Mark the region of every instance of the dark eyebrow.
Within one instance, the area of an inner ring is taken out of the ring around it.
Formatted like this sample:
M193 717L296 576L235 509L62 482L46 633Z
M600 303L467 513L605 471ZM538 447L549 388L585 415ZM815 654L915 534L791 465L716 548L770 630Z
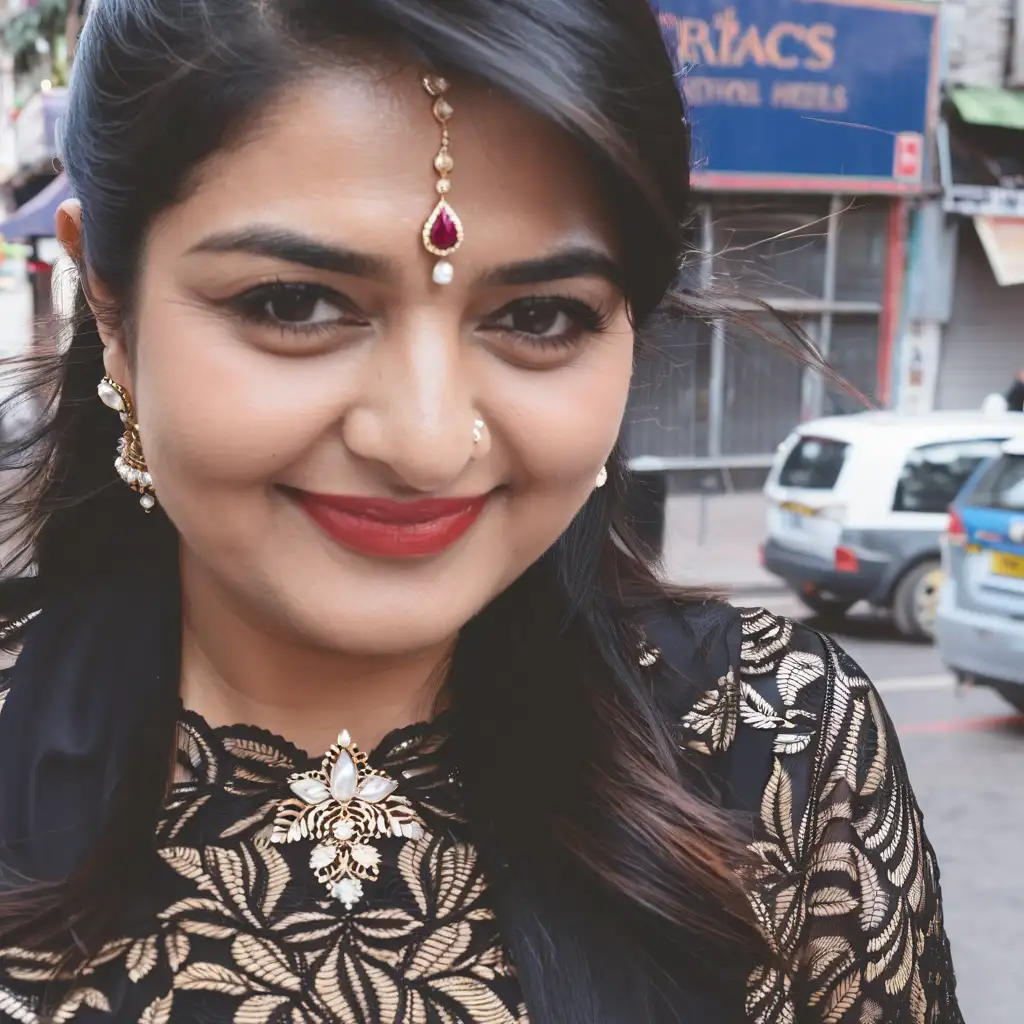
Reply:
M485 276L484 283L494 286L514 286L539 284L581 277L597 277L605 279L621 290L623 283L623 275L617 263L603 251L588 247L573 247L555 253L549 256L499 267Z
M257 226L213 235L196 244L189 252L222 253L246 253L302 265L319 270L379 280L393 275L393 267L388 261L380 257L326 244L304 235L273 228Z

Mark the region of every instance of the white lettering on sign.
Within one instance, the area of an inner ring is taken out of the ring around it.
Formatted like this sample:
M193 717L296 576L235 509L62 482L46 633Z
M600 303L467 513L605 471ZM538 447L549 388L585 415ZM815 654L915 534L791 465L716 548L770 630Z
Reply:
M744 24L737 16L735 8L729 7L708 21L666 13L660 14L661 26L676 34L678 41L677 55L682 64L741 69L749 65L780 70L828 71L835 64L837 27L827 22L810 24L782 21L763 27L753 24Z

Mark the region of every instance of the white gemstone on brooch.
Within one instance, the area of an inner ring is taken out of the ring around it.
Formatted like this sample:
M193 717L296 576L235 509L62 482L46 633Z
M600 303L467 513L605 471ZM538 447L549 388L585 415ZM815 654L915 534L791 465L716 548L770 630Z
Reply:
M292 791L301 799L308 804L318 804L330 799L331 793L327 786L319 779L304 778L292 779L289 784Z
M360 844L352 846L350 850L350 855L354 863L364 868L375 868L379 867L381 858L378 850L372 846Z
M355 834L355 826L351 821L343 820L339 820L333 827L333 834L335 838L342 842L346 842L352 839Z
M359 784L356 795L362 800L371 804L377 804L384 800L397 789L398 783L384 776L376 775L365 779Z
M313 870L319 870L328 867L337 859L339 852L337 846L329 843L323 843L314 848L310 857L310 865Z
M354 762L351 756L346 750L342 750L339 754L330 775L330 795L340 803L346 803L353 798L356 792L358 781L358 773Z
M343 878L332 886L331 895L342 903L347 910L351 910L356 902L363 897L363 884L356 878Z

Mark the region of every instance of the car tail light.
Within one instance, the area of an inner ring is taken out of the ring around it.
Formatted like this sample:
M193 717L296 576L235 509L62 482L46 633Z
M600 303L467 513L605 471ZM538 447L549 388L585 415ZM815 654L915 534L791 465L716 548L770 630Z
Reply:
M762 567L766 567L765 547L764 543L758 546L758 555L759 563Z
M962 546L966 544L967 538L967 533L963 519L959 511L952 507L949 511L946 532L946 536L949 543L956 546Z
M857 573L859 570L859 561L855 553L849 549L844 547L838 547L835 551L835 571L845 573Z

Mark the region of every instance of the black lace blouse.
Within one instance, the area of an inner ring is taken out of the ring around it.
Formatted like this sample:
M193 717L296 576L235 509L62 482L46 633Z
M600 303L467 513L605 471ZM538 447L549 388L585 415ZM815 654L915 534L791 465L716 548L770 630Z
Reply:
M360 786L386 776L398 783L397 816L407 805L424 827L378 840L342 871L337 852L316 839L313 818L332 805L316 787L348 784L283 740L250 727L214 729L187 713L179 726L178 775L157 832L161 877L116 937L62 991L55 1021L79 1023L96 1020L164 1024L169 1021L251 1024L343 1021L408 1024L527 1024L527 1012L461 812L458 781L437 754L444 741L444 721L395 733L357 767ZM801 626L758 610L742 614L738 661L674 721L681 748L725 764L763 764L763 776L734 780L758 809L759 833L751 848L758 866L745 881L757 919L783 967L763 965L748 978L745 1013L750 1024L962 1024L941 910L937 868L891 724L871 683L833 643ZM35 1022L58 962L46 951L0 949L0 1020ZM296 773L306 776L305 802L294 801ZM659 653L651 649L642 657L656 672Z

